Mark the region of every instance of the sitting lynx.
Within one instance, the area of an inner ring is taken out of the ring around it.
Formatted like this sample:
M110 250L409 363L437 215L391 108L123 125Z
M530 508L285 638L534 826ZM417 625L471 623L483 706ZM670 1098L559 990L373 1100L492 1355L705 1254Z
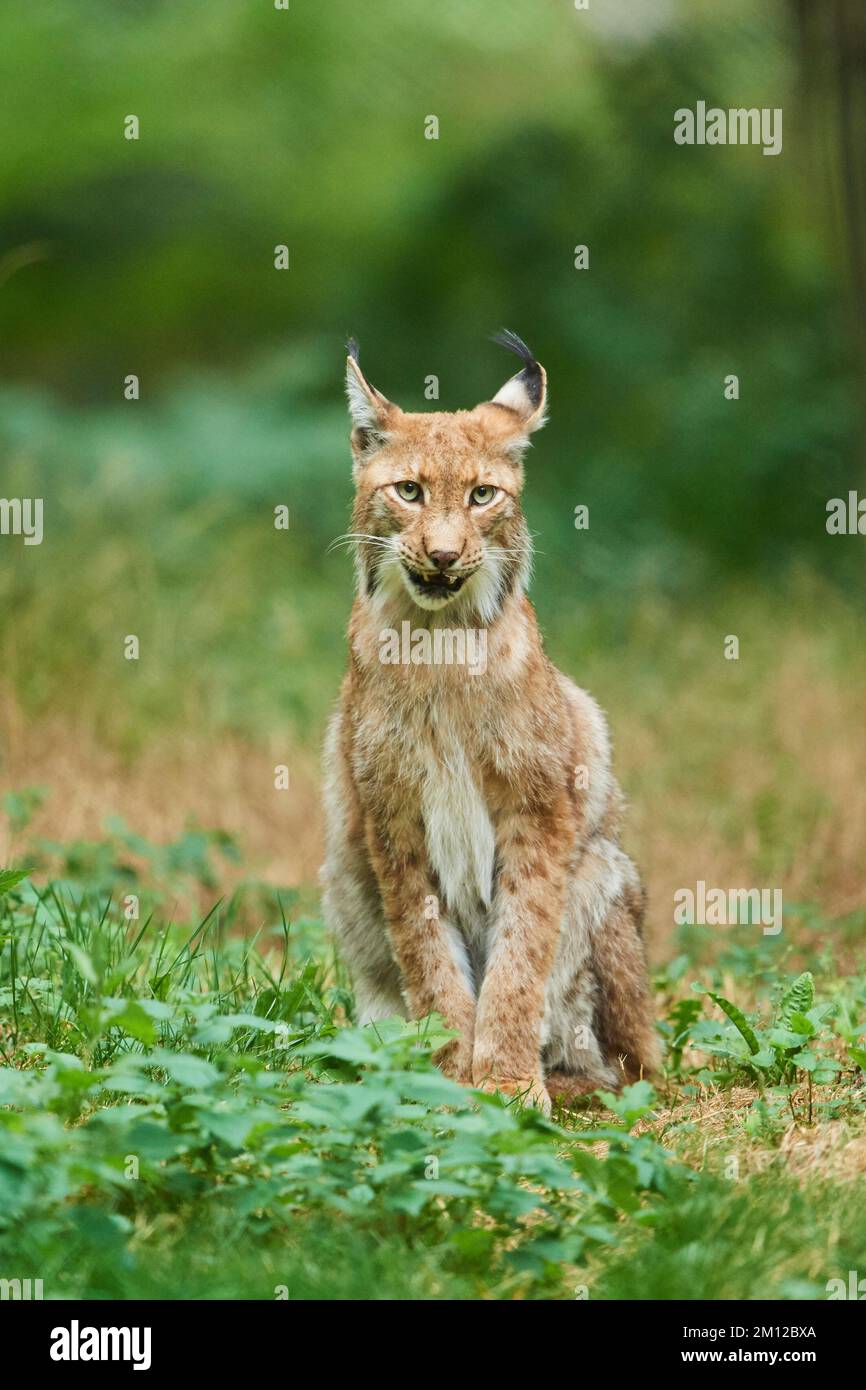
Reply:
M604 717L594 700L553 667L544 654L532 606L525 595L532 547L520 504L524 450L545 419L546 373L516 334L499 338L524 364L490 402L456 413L404 413L364 379L352 341L347 366L356 495L350 539L356 550L357 594L349 626L350 666L327 738L325 911L353 974L361 1023L400 1014L417 1019L437 1010L459 1034L436 1058L445 1072L465 1084L522 1096L548 1111L552 1095L566 1102L599 1086L615 1087L653 1067L657 1055L641 931L643 895L637 871L616 840L620 804ZM435 659L434 637L451 641L470 629L486 643L484 670ZM394 633L412 638L394 659Z

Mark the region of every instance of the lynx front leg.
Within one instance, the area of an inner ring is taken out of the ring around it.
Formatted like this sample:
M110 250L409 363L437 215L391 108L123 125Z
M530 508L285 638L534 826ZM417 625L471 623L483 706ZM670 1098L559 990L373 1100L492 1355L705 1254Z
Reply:
M500 828L496 843L500 867L494 908L493 941L477 1006L472 1076L477 1086L512 1094L523 1093L547 1113L551 1103L544 1084L541 1060L541 1036L546 984L555 956L563 908L566 868L575 831L570 805L565 799L542 816L512 813Z
M413 1018L421 1018L434 1011L440 1014L448 1026L460 1031L460 1037L449 1042L436 1055L437 1064L446 1074L467 1085L471 1084L475 1012L475 1001L459 962L457 945L448 924L440 920L438 910L430 910L436 900L426 861L426 851L421 830L407 824L397 827L389 825L387 838L370 819L367 824L367 838L395 956L402 974L407 1005Z

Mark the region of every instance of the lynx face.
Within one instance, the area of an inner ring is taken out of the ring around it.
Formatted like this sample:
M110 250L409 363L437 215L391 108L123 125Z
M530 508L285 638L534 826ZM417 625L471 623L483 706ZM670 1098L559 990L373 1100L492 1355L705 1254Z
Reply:
M526 581L530 555L529 537L519 502L523 481L522 455L530 432L544 423L545 373L519 339L510 334L501 341L523 358L526 365L493 399L465 412L420 414L403 412L367 382L357 363L357 349L351 344L347 367L347 388L353 426L351 438L357 493L351 534L358 544L358 568L362 593L385 600L409 600L415 607L433 613L449 608L475 613L485 622L495 617L506 594Z

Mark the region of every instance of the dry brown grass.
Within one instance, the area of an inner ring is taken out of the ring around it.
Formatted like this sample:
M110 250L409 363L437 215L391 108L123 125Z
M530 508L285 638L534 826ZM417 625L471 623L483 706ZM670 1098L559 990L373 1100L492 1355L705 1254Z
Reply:
M866 745L863 706L866 672L861 664L844 669L821 666L821 640L801 632L780 640L778 664L761 670L759 681L717 670L710 680L705 667L691 668L648 721L637 708L617 715L617 768L630 797L626 839L647 881L649 892L648 938L654 959L664 959L670 950L674 892L702 880L709 886L782 888L785 904L816 902L828 918L852 912L866 903Z
M804 1181L816 1175L840 1181L860 1180L866 1173L866 1115L847 1081L835 1086L815 1086L812 1095L813 1117L809 1122L808 1096L805 1084L791 1096L793 1112L787 1124L780 1129L772 1145L746 1131L745 1122L760 1094L754 1086L700 1087L696 1095L681 1099L675 1094L669 1104L661 1103L637 1127L638 1132L650 1134L665 1146L674 1149L679 1160L695 1168L723 1172L730 1159L737 1157L736 1176L744 1178L776 1166ZM826 1119L819 1116L820 1107L843 1099L851 1111L844 1118Z
M0 701L0 746L3 750L0 792L43 784L51 793L26 832L64 842L80 838L99 840L106 816L118 814L137 832L155 843L168 843L192 821L204 828L221 828L236 837L242 851L242 866L222 865L226 888L250 872L277 886L314 883L322 844L316 756L310 751L284 745L275 735L255 743L230 736L215 737L203 731L167 732L152 740L136 758L125 757L102 741L97 728L60 713L29 722L8 692ZM17 850L4 817L0 819L0 863L8 863ZM286 792L274 789L274 766L288 765L291 785Z
M713 619L664 615L636 628L634 663L628 670L597 652L586 671L573 670L608 706L615 736L617 772L630 798L625 837L649 886L648 941L655 962L671 954L674 891L703 879L709 886L782 888L785 902L817 901L825 918L852 911L866 903L866 740L862 736L866 654L851 638L852 614L843 608L821 628L815 604L808 616L780 613L777 632L769 631L767 607L760 604L744 627L740 662L725 662ZM139 739L140 753L122 753L105 738L94 714L77 715L56 692L55 713L29 719L8 689L0 698L0 792L43 783L52 793L33 823L32 832L54 839L99 838L106 815L119 814L133 829L156 843L172 840L192 818L203 827L229 830L240 843L245 871L279 885L315 886L322 846L317 747L301 746L284 730L268 729L256 740L199 727L157 728ZM277 762L289 765L292 785L288 793L273 790L273 769ZM17 852L0 817L0 863ZM672 634L663 659L656 660L663 633ZM225 866L227 887L239 872ZM323 710L335 691L323 692Z

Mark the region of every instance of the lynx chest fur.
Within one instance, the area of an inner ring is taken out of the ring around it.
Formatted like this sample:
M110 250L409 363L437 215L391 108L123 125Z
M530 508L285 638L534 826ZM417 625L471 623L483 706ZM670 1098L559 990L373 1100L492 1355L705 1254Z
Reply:
M494 824L495 806L490 806L490 782L497 774L495 749L484 750L485 731L481 711L442 692L412 705L401 702L374 735L363 740L364 751L357 764L361 782L374 782L383 794L383 770L392 786L400 789L398 795L390 798L395 816L413 821L421 834L441 912L465 935L477 935L493 900L496 843ZM373 778L367 759L375 759L376 770Z

